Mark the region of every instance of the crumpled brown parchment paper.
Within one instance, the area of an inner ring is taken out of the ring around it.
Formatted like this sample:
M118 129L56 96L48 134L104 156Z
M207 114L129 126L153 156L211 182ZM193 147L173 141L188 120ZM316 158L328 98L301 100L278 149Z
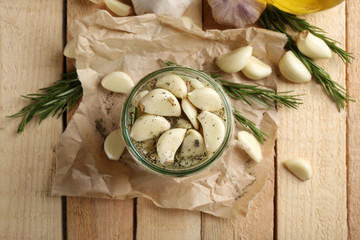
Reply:
M259 58L276 69L276 65L282 53L286 39L283 35L265 30L252 28L221 31L217 30L203 31L195 26L187 28L180 20L151 14L133 17L114 18L105 11L99 10L93 15L75 22L72 31L73 36L78 39L76 63L78 74L84 90L84 95L79 107L61 137L57 147L56 173L52 191L54 195L80 196L125 199L137 197L144 197L151 200L159 207L198 210L220 217L235 218L245 215L249 204L262 189L267 178L269 168L273 164L274 148L277 126L276 112L265 108L258 104L250 106L239 100L231 103L247 117L256 123L270 136L262 147L264 159L261 163L254 163L237 145L236 140L232 141L227 152L213 165L197 175L183 178L162 177L148 172L136 164L127 151L119 162L108 160L102 146L105 136L118 127L122 105L126 96L122 94L112 93L102 88L100 82L107 73L117 70L127 72L136 83L145 75L162 67L161 60L169 60L191 68L215 71L219 71L214 62L215 57L241 46L250 45L254 47L253 55ZM240 74L224 74L224 78L234 81L260 85L276 90L277 76L275 71L269 78L256 82L248 81ZM240 128L237 123L234 135Z

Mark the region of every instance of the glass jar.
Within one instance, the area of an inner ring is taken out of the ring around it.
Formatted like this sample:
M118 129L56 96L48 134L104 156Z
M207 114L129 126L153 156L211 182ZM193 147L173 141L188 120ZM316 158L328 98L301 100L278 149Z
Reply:
M122 112L120 125L122 134L128 150L137 163L146 169L152 172L163 176L178 177L183 177L198 173L219 159L226 148L231 138L233 125L233 120L231 107L227 98L220 85L219 85L210 77L205 73L189 68L175 66L177 67L167 67L156 71L149 74L143 78L137 83L129 94L125 101ZM130 136L130 132L134 119L134 114L136 107L134 104L134 99L138 93L144 90L151 82L165 74L169 74L172 73L184 78L188 77L197 79L204 84L214 89L219 94L224 110L224 122L226 131L224 139L220 146L213 154L208 156L206 159L202 159L198 164L186 167L173 168L157 165L143 155L136 146L135 141Z

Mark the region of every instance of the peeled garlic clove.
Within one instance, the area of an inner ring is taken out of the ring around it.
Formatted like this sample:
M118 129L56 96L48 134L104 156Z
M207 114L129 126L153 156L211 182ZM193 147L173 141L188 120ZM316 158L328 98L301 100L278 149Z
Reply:
M197 118L197 110L195 106L187 99L183 98L185 99L182 99L181 106L183 111L188 118L191 122L195 129L197 129L199 128L199 124Z
M77 42L76 39L73 39L69 41L66 45L63 52L63 55L68 58L74 58L76 57L76 53L75 50Z
M312 78L311 74L303 63L296 57L292 51L287 51L282 57L279 62L279 68L280 72L284 78L295 83L302 83L309 82Z
M297 46L301 53L310 58L317 59L326 59L331 58L332 54L330 49L326 43L321 39L313 35L313 34L306 30L305 30L300 33L298 38L297 41Z
M204 140L201 134L197 131L193 129L191 129L186 132L181 148L180 153L179 155L184 158L193 158L197 156L200 156L205 153L206 149Z
M140 92L134 97L133 104L136 108L137 107L139 103L139 102L149 91L147 90L145 90Z
M171 16L175 18L180 18L188 7L191 5L194 0L178 0L174 1L164 0L132 0L133 6L134 4L134 9L137 15L141 15L147 13L153 13Z
M158 140L157 145L157 151L160 163L163 164L169 163L174 161L175 154L177 150L180 146L183 141L186 131L186 129L178 128L173 128L163 133Z
M187 120L182 118L178 118L176 121L175 125L173 126L176 128L180 128L189 129L193 128L192 124Z
M105 5L115 14L119 16L127 16L131 14L132 10L131 6L128 5L117 0L104 0Z
M272 70L270 66L264 63L255 57L251 56L248 62L244 68L242 69L242 73L248 78L252 80L257 80L265 78L269 76L272 72Z
M284 162L284 163L289 171L299 178L304 181L309 179L312 175L312 170L310 164L306 160L299 158L294 158L296 159L291 159Z
M101 82L101 85L106 89L110 91L121 93L127 93L131 90L134 85L133 81L129 75L124 72L119 71L115 71L110 73L105 76Z
M181 98L185 97L187 93L187 88L185 83L183 79L178 76L174 74L168 74L163 76L158 79L155 86L159 88L162 88L167 90L174 94L176 97Z
M167 90L158 88L159 89L153 89L140 100L139 105L140 109L144 112L157 115L164 116L180 116L181 114L181 110L180 105L177 99L172 93Z
M104 150L107 156L110 160L119 160L125 148L125 143L121 136L121 133L119 129L112 131L106 138L104 142Z
M191 88L194 89L199 88L203 88L204 86L201 81L198 80L198 79L186 76L182 76L183 79L190 84Z
M246 65L251 57L253 48L250 46L245 46L247 47L242 47L220 56L216 58L216 63L221 70L228 73L234 73L239 71L243 69Z
M261 162L263 158L261 148L261 146L257 139L251 134L246 131L240 131L237 136L241 147L253 160L257 162Z
M224 25L233 26L239 28L256 22L265 8L266 4L266 1L260 0L236 0L238 1L230 0L227 1L223 0L207 0L212 10L212 14L216 22Z
M226 132L224 123L220 117L210 112L206 111L202 111L197 117L203 129L203 133L205 142L206 150L209 152L214 152L219 148L223 141L225 137L225 132Z
M221 99L217 92L213 89L205 87L203 88L199 88L192 91L188 93L188 98L191 103L196 107L202 110L211 111L217 111L221 109L222 109L222 104Z
M142 141L158 137L160 134L170 129L171 125L164 117L147 114L138 118L134 123L131 129L130 133L130 137L136 141Z

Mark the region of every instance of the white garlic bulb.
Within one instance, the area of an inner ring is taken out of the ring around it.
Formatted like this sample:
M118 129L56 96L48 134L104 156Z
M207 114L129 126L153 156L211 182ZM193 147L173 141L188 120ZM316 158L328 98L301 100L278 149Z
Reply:
M135 12L138 15L148 13L153 13L171 16L176 18L180 18L188 7L191 5L194 0L132 0Z
M207 0L212 9L212 13L215 21L221 24L231 26L238 27L242 27L256 22L265 8L267 2L263 0L226 0L228 1L220 0Z

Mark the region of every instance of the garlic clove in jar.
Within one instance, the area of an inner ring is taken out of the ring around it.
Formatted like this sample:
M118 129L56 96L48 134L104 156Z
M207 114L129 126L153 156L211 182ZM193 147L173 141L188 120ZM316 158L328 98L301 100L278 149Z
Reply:
M101 82L101 85L107 90L119 93L127 93L131 90L134 85L132 78L126 73L124 72L119 71L115 71L110 73L105 76Z
M134 97L133 104L136 108L137 107L138 107L140 101L149 91L147 90L145 90L140 92Z
M75 58L76 56L76 54L75 50L77 42L76 39L73 39L69 41L66 45L63 51L63 55L68 58Z
M202 110L211 111L217 111L221 109L222 109L222 104L221 99L217 92L213 89L211 88L205 87L203 88L199 88L192 91L188 93L188 98L191 103L196 107Z
M184 98L183 100L182 98L181 106L183 111L190 121L195 129L197 129L199 128L199 124L197 118L197 110L196 108L188 99Z
M241 70L245 67L249 60L252 55L253 48L250 46L244 46L246 47L241 47L221 56L217 57L216 62L216 63L220 69L227 73L233 73L237 72Z
M118 16L127 16L131 14L132 12L132 7L118 0L104 0L105 5L115 14Z
M205 142L206 150L209 152L214 152L219 148L223 141L225 137L225 133L226 131L225 126L221 118L218 116L210 112L206 111L202 111L197 117L203 129L203 133Z
M139 102L139 106L142 111L146 113L158 115L163 116L180 116L181 114L181 108L179 103L177 99L172 93L165 89L163 89L157 88L159 89L154 89L152 90L142 98Z
M263 158L262 153L261 146L257 139L251 134L246 131L240 131L237 136L240 146L253 160L257 162L261 162Z
M118 129L113 131L106 137L106 138L104 142L104 149L105 153L110 160L119 160L125 148L125 143L121 136L120 130Z
M189 129L186 133L182 144L181 147L179 156L183 158L193 158L197 156L200 156L205 153L206 149L204 140L201 134L197 131L193 129Z
M191 89L192 90L198 88L202 88L204 87L203 83L200 83L202 82L198 80L198 79L186 76L182 76L182 77L186 82L186 84L189 84Z
M176 120L174 126L174 128L180 128L189 129L193 128L193 127L190 121L187 120L183 118L179 118L177 119Z
M147 114L145 114L138 118L134 123L131 129L130 133L130 137L136 141L143 141L154 138L158 137L160 134L170 129L171 125L164 117Z
M295 55L292 51L287 51L282 57L279 62L279 69L282 76L288 80L295 83L302 83L309 82L312 78L311 74L306 67Z
M162 165L163 164L169 163L174 161L175 154L177 150L180 146L183 141L185 134L187 130L186 129L178 128L173 128L163 133L158 140L157 145L157 151L159 159Z
M194 0L132 0L136 14L139 15L147 13L153 13L171 16L175 18L180 18L188 7L191 5Z
M220 24L231 26L239 28L256 22L264 10L266 6L266 0L226 0L228 1L222 0L207 0L212 10L212 14L216 22Z
M305 30L300 33L298 38L297 41L297 46L301 53L302 53L306 56L313 59L326 59L331 58L332 55L331 50L325 42L321 39L315 36L311 33L309 31Z
M163 76L158 79L155 85L156 87L165 89L169 91L175 95L176 97L181 98L185 97L187 93L187 88L184 80L178 76L174 74L168 74Z
M242 69L242 73L248 78L252 80L259 80L268 77L272 72L272 70L270 66L264 63L255 57L251 56L248 62L244 68Z

